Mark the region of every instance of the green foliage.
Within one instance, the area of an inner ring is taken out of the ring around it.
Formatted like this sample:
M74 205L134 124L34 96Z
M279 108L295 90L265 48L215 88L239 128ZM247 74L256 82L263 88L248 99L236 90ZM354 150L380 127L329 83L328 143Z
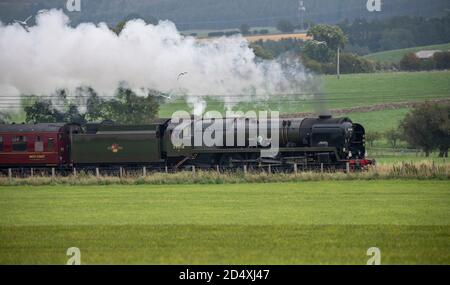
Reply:
M450 51L446 51L444 52L437 52L433 55L433 59L435 63L436 68L439 69L450 69Z
M400 126L402 131L403 137L411 146L422 149L427 155L435 149L439 149L440 153L440 156L448 156L448 149L450 146L450 104L426 104L417 108L407 115L401 123Z
M104 119L109 119L122 124L145 124L150 122L157 114L159 106L155 97L153 96L147 95L147 97L142 97L137 95L131 90L127 88L119 87L114 99L108 101L104 101L100 108L101 108L105 115Z
M387 140L390 146L395 149L397 147L398 143L402 138L402 135L398 128L393 128L388 130L384 133L384 136Z
M9 122L11 118L11 115L7 113L0 111L0 124L5 124Z
M340 56L340 72L344 74L355 73L370 73L375 71L375 65L370 61L364 58L354 54L348 53L342 53Z
M420 59L414 54L416 53L406 53L400 62L400 67L402 70L409 71L416 71L420 69Z
M321 42L325 42L327 47L331 50L335 51L339 48L343 48L348 40L346 36L340 27L326 24L319 24L312 27L308 30L308 36L312 36L315 41Z
M310 59L314 60L321 63L326 63L332 61L334 61L336 55L336 51L334 50L329 49L329 48L325 43L316 41L309 41L304 44L303 54Z
M368 146L373 147L374 142L382 138L381 133L380 133L376 131L369 131L371 132L367 132L365 137L366 141L368 144Z
M294 31L295 30L295 26L288 20L281 20L277 23L276 27L278 30L284 33L290 33Z
M345 21L339 25L348 36L350 45L353 51L357 50L361 51L374 52L420 46L430 45L450 42L450 13L443 17L439 18L407 17L394 17L382 20L378 19L369 22L365 19L355 19L352 23Z
M273 55L270 52L270 51L264 49L264 48L257 44L252 43L250 46L252 48L255 55L256 56L259 58L266 60L270 60L274 59Z
M65 90L58 91L54 100L42 100L37 97L34 103L24 108L26 115L26 121L30 123L53 122L74 122L83 124L89 121L113 120L121 124L142 124L149 123L157 114L159 107L159 92L153 90L149 90L146 97L136 95L132 90L122 87L118 88L115 98L108 100L101 98L91 87L81 87L77 89L77 98L85 102L86 110L84 113L80 113L78 106L80 102L72 102L68 100Z

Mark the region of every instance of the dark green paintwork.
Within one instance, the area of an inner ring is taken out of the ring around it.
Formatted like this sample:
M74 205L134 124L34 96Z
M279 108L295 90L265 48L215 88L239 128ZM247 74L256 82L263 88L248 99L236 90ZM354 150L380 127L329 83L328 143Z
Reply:
M72 136L72 158L74 164L92 164L121 163L125 164L132 163L146 163L161 162L160 140L157 136L155 131L121 131L115 132L91 134L77 134ZM116 153L113 149L117 149Z

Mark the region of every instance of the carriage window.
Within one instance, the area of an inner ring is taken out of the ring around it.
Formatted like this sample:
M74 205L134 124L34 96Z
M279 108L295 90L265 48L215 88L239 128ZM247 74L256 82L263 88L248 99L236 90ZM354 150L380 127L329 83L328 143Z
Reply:
M0 136L0 152L3 151L3 136Z
M48 138L48 143L47 150L50 151L54 151L54 138Z
M42 141L40 136L36 136L34 144L34 151L37 152L43 152L44 150L43 141Z
M12 141L12 150L15 151L26 151L27 149L27 138L24 136L13 136Z

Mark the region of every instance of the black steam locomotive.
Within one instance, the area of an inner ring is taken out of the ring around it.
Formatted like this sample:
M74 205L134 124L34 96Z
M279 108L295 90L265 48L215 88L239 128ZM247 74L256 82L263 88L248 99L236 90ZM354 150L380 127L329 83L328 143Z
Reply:
M194 166L210 168L229 168L267 166L279 167L293 165L310 168L316 167L361 169L373 163L366 158L365 145L365 131L362 125L353 122L347 118L334 118L330 116L321 116L317 118L290 118L273 120L268 125L277 124L279 143L275 153L267 154L266 150L272 147L271 143L262 143L261 138L254 128L258 127L264 122L256 119L246 119L239 125L236 118L223 119L221 122L227 127L223 134L223 141L228 140L227 144L210 146L203 143L199 145L194 143L196 132L207 132L212 121L192 120L181 132L193 144L175 144L172 138L180 133L179 124L170 119L157 119L147 125L122 125L110 122L92 123L82 126L75 124L58 123L42 124L16 124L0 125L0 168L16 168L49 167L62 169L100 167L138 166L159 169L165 167L176 169ZM238 143L239 134L244 143Z

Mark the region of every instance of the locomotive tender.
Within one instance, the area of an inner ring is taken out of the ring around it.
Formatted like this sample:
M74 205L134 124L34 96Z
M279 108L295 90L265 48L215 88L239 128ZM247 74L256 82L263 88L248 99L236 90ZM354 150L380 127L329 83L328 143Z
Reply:
M61 169L103 167L142 166L158 169L166 166L174 169L193 166L208 167L236 168L244 165L251 166L279 166L296 164L311 167L319 165L323 167L342 168L349 164L351 168L360 169L372 164L371 160L366 159L365 144L365 131L362 125L353 122L347 118L333 118L329 116L321 116L317 118L286 118L271 122L278 125L279 145L277 154L266 158L262 151L267 148L253 141L261 139L252 135L250 119L245 119L244 128L239 128L237 124L233 124L236 118L223 119L224 124L234 126L231 130L227 129L223 136L233 135L234 143L221 146L194 146L175 145L172 141L172 136L178 125L170 119L157 119L146 125L122 125L109 122L99 123L92 123L82 126L70 123L8 124L0 125L0 168L25 168L52 167ZM183 132L193 139L195 130L205 131L210 124L202 120L194 120ZM245 141L244 145L237 145L237 136L241 131ZM256 125L261 123L256 119Z

